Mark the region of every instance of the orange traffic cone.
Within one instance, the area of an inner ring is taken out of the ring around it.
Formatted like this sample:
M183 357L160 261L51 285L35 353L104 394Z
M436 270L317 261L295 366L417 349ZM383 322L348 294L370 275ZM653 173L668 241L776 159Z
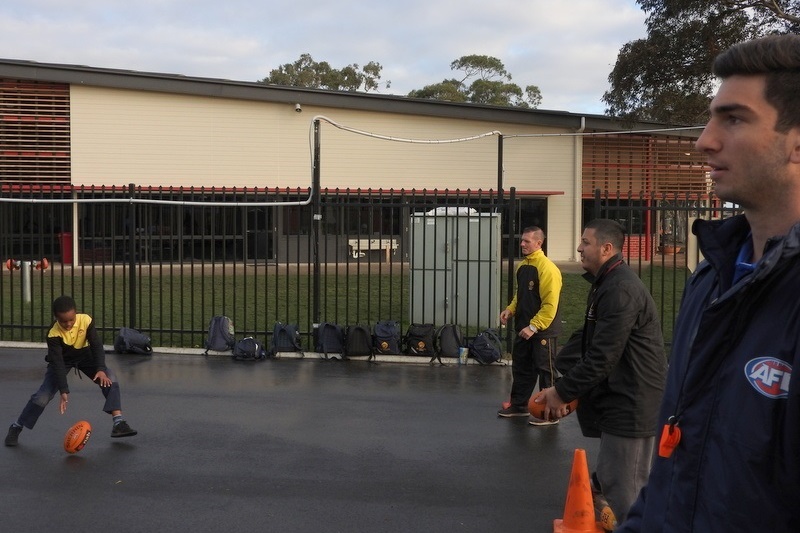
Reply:
M595 513L585 449L575 449L573 464L568 488L563 519L554 520L554 533L604 533L603 527L595 521Z

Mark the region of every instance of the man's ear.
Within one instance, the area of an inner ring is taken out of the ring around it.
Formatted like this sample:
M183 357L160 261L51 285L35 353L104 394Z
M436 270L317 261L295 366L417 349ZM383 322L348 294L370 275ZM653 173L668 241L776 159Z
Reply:
M800 127L795 127L790 130L788 136L788 140L791 151L789 155L791 163L796 164L800 164Z

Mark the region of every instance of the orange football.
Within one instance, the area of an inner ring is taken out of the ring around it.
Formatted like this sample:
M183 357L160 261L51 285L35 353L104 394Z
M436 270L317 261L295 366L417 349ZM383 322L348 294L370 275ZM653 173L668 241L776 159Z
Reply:
M532 396L529 401L528 406L529 411L532 416L538 419L544 419L544 403L537 403L535 400L543 393L540 391ZM567 404L567 414L572 413L576 408L578 404L578 400L576 399Z
M64 449L69 453L74 454L84 448L91 435L91 424L87 421L79 421L70 428L66 433L64 440Z

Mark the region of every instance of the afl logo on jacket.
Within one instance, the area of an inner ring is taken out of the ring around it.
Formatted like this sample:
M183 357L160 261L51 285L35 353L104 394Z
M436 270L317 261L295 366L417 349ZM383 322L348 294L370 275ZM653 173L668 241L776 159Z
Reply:
M759 392L765 396L775 399L788 397L790 378L791 380L792 367L784 361L773 357L760 357L750 360L745 367L745 375L752 386Z

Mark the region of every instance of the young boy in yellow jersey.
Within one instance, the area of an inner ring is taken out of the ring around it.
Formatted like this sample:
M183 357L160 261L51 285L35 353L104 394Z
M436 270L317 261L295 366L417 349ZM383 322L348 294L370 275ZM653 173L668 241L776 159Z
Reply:
M136 435L137 431L133 430L122 416L120 388L115 375L105 364L105 355L102 342L91 317L86 314L77 313L75 300L69 296L60 296L53 301L52 308L55 322L47 334L47 367L42 385L31 397L18 418L10 427L5 440L5 446L16 446L23 427L32 429L48 403L52 400L56 393L60 393L60 411L63 415L67 409L69 394L67 372L74 367L98 384L105 398L105 404L103 410L113 416L113 425L111 437L126 437Z

